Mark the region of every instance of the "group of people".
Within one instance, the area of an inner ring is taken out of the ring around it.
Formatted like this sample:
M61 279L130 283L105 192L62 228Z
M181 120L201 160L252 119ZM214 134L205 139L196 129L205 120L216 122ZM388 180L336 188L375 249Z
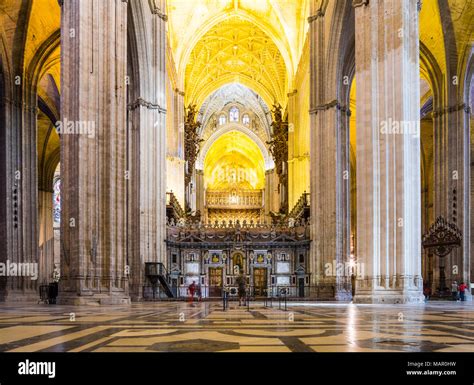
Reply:
M451 287L451 291L452 297L454 301L465 301L465 292L468 288L466 284L462 282L458 285L457 281L453 281Z
M236 279L236 283L238 287L239 306L245 305L246 297L246 281L244 276L241 273ZM202 301L202 294L201 285L193 280L187 289L189 301L190 304L193 304L194 298L196 294L199 302Z
M468 291L468 285L463 282L459 283L458 285L457 281L453 281L451 285L451 296L453 301L465 301L465 295L467 289ZM425 297L425 301L429 300L431 296L431 288L429 284L426 284L424 287L423 293Z

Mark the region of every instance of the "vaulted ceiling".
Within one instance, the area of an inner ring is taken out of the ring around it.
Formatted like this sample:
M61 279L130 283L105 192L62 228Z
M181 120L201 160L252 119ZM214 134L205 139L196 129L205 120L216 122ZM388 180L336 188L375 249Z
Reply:
M184 75L181 80L185 93L186 103L195 103L199 107L210 94L226 83L238 82L252 89L262 97L268 105L278 102L284 106L286 102L286 94L291 86L303 48L308 28L309 0L294 1L280 0L200 0L194 1L168 0L167 4L169 40L178 74Z
M197 43L191 53L186 67L185 78L185 96L188 102L192 102L200 106L207 96L222 86L233 82L243 84L258 93L270 105L276 102L284 105L288 88L287 69L282 55L270 37L252 23L236 16L225 20L211 28Z
M38 77L37 92L38 113L37 126L38 180L39 188L43 190L52 190L52 177L59 161L59 137L53 125L60 116L60 49L59 45L60 15L60 8L57 0L33 0L29 1L3 0L0 4L0 36L8 54L5 58L5 65L15 76L22 73L22 78L31 77L34 66L43 52L48 51L48 55L42 59L40 68L36 68Z

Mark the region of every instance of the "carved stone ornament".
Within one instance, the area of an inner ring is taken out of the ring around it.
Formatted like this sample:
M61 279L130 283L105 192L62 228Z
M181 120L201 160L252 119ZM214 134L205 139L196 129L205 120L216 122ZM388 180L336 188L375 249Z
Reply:
M458 247L461 245L462 237L461 231L453 224L448 222L441 216L439 216L423 237L423 241L422 243L424 248L428 248L433 250L434 254L440 257L443 257L449 254L453 249Z
M184 135L185 158L187 162L187 169L185 175L185 183L186 187L189 185L194 167L200 148L200 144L203 140L199 138L198 130L202 123L195 121L196 112L197 113L195 105L189 105L185 112Z
M268 142L269 150L274 160L276 172L285 193L287 191L288 181L286 169L288 160L288 121L283 119L282 108L278 103L277 105L273 105L273 121L271 124L272 129L271 140ZM280 211L286 214L288 211L288 205L287 198L285 195Z

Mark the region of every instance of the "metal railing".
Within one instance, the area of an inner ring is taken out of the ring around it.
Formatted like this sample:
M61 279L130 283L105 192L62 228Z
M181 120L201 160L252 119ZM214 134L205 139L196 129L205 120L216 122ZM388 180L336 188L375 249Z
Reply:
M227 191L216 191L208 190L206 193L206 206L209 208L243 208L247 209L252 208L261 208L263 205L263 194L262 190L239 190L234 193Z
M288 218L300 218L304 216L304 211L308 209L310 205L310 194L305 191L300 197L291 210L288 215Z

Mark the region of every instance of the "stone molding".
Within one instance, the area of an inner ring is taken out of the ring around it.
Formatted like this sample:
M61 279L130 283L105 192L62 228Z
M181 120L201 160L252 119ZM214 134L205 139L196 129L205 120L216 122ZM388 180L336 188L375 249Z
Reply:
M154 0L149 0L149 3L152 14L156 15L161 19L166 22L168 20L168 16L163 12L161 10L156 4L156 1Z
M472 113L471 112L471 108L465 103L461 103L461 104L443 107L433 110L432 115L433 118L439 117L445 114L455 112L462 110L463 110L468 114Z
M309 16L307 20L308 20L308 23L311 23L321 17L324 17L325 13L323 9L321 9L321 8L317 10L315 15Z
M354 0L352 1L352 5L355 9L356 8L363 6L367 6L369 4L369 0Z
M327 103L319 105L309 110L310 115L315 114L316 114L320 111L325 111L330 109L334 107L338 110L344 113L348 116L351 116L351 112L349 107L346 106L341 104L337 99L335 99Z
M139 98L134 101L135 102L129 103L128 108L130 110L134 110L140 106L144 106L148 109L158 110L159 114L160 113L166 114L167 111L159 105L145 100L143 98Z

